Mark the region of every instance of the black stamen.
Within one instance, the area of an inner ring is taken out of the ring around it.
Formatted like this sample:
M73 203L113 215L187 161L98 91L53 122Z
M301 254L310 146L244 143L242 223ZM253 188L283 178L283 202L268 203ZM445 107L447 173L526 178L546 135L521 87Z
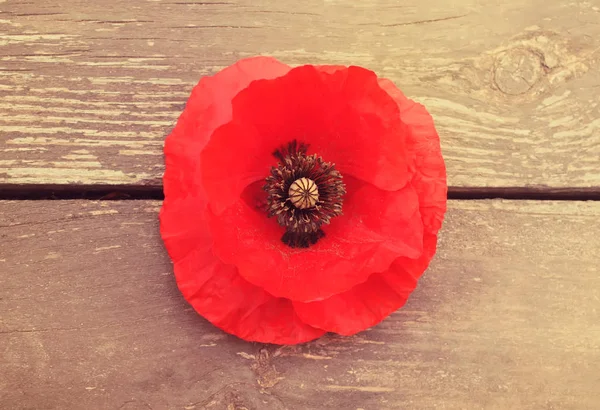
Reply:
M320 239L325 236L324 230L319 229L315 232L305 233L301 233L289 231L285 232L281 239L283 243L293 248L307 248L311 245L315 244Z
M278 223L288 231L282 236L282 241L292 247L304 248L314 244L325 235L320 226L330 223L331 218L342 214L342 206L345 189L341 175L335 168L334 164L326 162L316 155L307 155L308 145L298 142L294 140L272 154L279 160L279 164L271 169L270 176L266 178L266 184L264 188L268 195L267 202L268 216L277 218Z

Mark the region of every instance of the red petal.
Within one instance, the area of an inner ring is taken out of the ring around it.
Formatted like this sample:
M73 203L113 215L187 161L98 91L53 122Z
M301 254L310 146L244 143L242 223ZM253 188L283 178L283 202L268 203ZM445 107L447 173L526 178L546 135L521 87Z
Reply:
M425 230L422 255L418 259L398 258L388 271L370 276L368 280L348 291L322 301L308 303L294 302L295 308L302 320L313 326L346 335L353 334L375 325L404 304L435 253L437 239L436 235L441 226L446 208L447 187L445 167L441 152L439 137L435 129L432 118L423 106L408 99L388 80L381 79L380 84L397 102L402 120L408 127L407 147L416 157L416 172L411 184L418 194L420 210Z
M284 231L273 219L267 219L263 211L254 209L242 200L219 215L211 214L211 228L215 241L215 253L224 262L237 266L242 276L250 282L279 297L302 301L319 300L347 290L364 281L374 272L386 270L398 256L418 257L422 251L422 227L416 194L410 186L394 192L380 190L362 181L347 178L347 191L344 206L344 215L333 219L331 225L322 227L327 235L309 249L292 249L280 241Z
M215 128L231 120L231 101L236 94L253 80L281 76L289 71L289 67L272 58L262 57L241 60L232 66L228 67L211 77L205 77L195 86L183 112L171 134L167 137L164 148L166 169L163 179L165 198L161 212L161 232L168 251L173 259L181 258L193 248L195 241L210 240L207 226L203 216L206 205L206 200L201 186L200 169L200 153L208 141Z
M284 344L299 343L319 337L325 332L311 327L299 321L290 302L276 298L241 278L234 267L225 265L215 258L211 251L212 241L205 216L206 202L200 182L200 154L215 128L231 120L231 99L252 81L261 78L272 78L285 74L290 68L273 59L260 57L241 61L211 77L206 77L195 87L183 113L165 144L166 170L164 179L165 199L161 212L161 233L168 251L175 264L175 275L182 294L201 315L225 330L247 340Z
M164 201L160 213L160 225L161 235L171 259L176 262L183 258L196 248L205 248L211 246L213 240L209 230L205 215L206 203L202 197L196 196L178 196L172 195L169 199Z
M245 340L267 343L288 344L302 343L322 336L325 332L307 325L299 320L290 301L273 297L261 289L245 281L237 272L235 267L226 265L216 259L209 250L196 249L175 264L174 269L179 288L187 301L193 306L196 311L216 326Z
M400 258L393 263L389 270L382 273L373 274L366 282L358 285L349 291L333 296L325 300L307 303L294 302L294 306L300 318L310 325L343 335L351 335L366 329L378 323L390 314L404 305L417 283L418 279L426 268L435 252L436 242L436 235L426 234L424 246L425 250L422 256L415 260L406 258Z
M418 194L421 212L425 229L432 233L437 233L441 227L446 209L447 193L446 170L441 150L439 137L434 125L433 119L424 106L409 99L390 81L386 79L379 79L380 86L392 96L398 105L402 121L408 127L407 142L407 147L415 156L416 174L411 182Z
M237 95L233 102L233 124L218 129L202 154L202 175L213 210L218 213L237 201L245 186L267 176L270 166L275 163L272 153L277 149L295 139L310 144L310 151L318 154L326 161L335 163L338 170L344 175L351 175L386 190L396 190L402 188L412 176L410 158L406 156L405 137L397 106L391 97L380 88L373 72L357 67L352 67L329 74L320 71L311 65L292 69L287 75L268 81L256 81Z
M172 194L185 194L191 191L197 192L201 181L199 176L200 164L200 153L207 143L215 129L231 120L232 110L232 98L253 81L259 79L271 79L285 74L289 71L290 67L272 58L264 57L256 57L241 60L211 77L203 77L193 90L184 110L171 134L167 137L164 150L165 154L166 170L164 178L165 194L167 198Z
M316 65L314 66L318 71L326 73L331 74L335 73L336 71L347 70L348 68L347 66L335 65Z

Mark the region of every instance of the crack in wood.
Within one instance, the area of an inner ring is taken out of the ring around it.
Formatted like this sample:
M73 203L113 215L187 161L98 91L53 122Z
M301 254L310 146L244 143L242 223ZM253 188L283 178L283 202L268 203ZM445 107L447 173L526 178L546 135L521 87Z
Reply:
M75 199L96 200L164 200L163 185L108 185L96 185L92 184L86 185L20 185L0 184L0 200L71 200ZM577 201L600 201L600 187L587 187L557 188L545 186L513 187L460 187L450 186L448 190L448 200L457 200L502 199L523 200L554 200Z
M415 21L402 23L386 24L382 25L382 27L394 27L405 26L422 24L426 24L430 23L443 21L452 20L464 17L468 15L468 14L469 13L465 14L434 19L422 20Z

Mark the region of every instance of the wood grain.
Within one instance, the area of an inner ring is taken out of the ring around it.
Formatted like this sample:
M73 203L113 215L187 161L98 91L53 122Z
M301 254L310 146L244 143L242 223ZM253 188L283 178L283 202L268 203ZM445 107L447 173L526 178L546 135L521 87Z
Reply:
M10 409L276 409L516 409L597 409L600 405L600 283L598 264L600 203L513 201L453 201L442 233L439 252L407 306L373 329L349 338L329 336L303 346L281 347L246 343L224 334L195 314L179 295L157 231L158 201L37 201L33 202L0 202L0 407Z
M192 87L201 76L211 74L242 57L261 54L275 56L290 64L359 64L393 80L410 96L426 104L436 119L449 169L449 184L459 187L600 187L600 109L597 96L600 88L600 4L594 1L550 2L543 0L513 0L493 3L481 0L430 0L306 1L298 2L267 0L203 1L133 0L125 8L122 2L70 0L59 2L1 1L0 11L0 184L131 184L159 186L163 168L161 149L164 137L174 124Z

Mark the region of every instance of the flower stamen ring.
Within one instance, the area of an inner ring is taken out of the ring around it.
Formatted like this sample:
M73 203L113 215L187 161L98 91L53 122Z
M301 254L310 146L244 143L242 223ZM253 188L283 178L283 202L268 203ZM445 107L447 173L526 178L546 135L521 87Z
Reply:
M266 179L266 184L263 189L267 192L267 212L269 217L276 217L279 224L287 230L281 239L287 245L294 248L306 248L314 244L326 234L321 230L322 225L330 223L331 218L342 214L343 197L346 192L341 173L335 169L335 164L326 162L315 154L307 155L308 145L300 143L294 140L272 154L279 160L278 166L272 167L270 174Z

